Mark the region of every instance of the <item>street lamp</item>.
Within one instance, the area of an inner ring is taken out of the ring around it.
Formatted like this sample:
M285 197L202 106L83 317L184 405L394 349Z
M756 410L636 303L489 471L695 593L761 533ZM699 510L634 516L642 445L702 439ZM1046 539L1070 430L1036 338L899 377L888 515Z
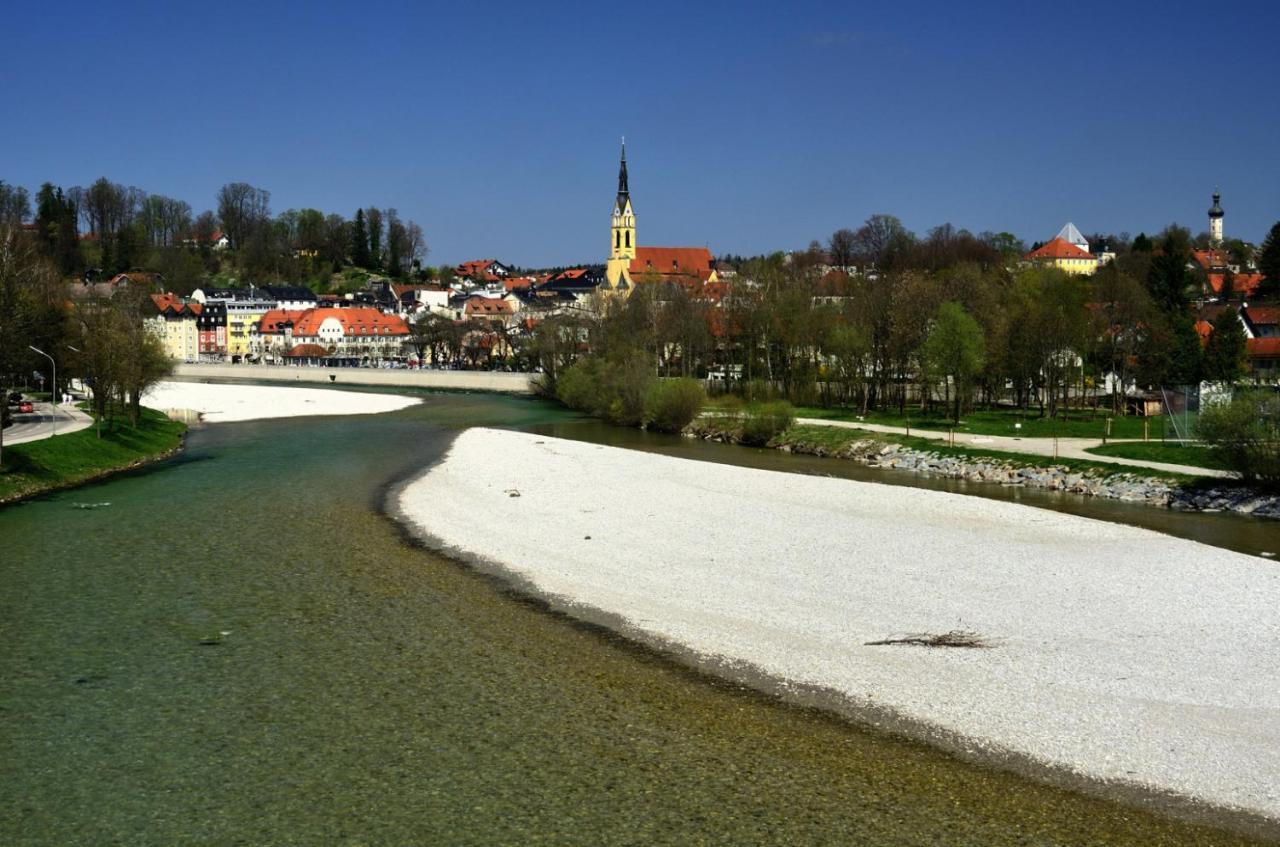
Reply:
M52 372L51 397L53 401L53 416L52 435L56 436L56 428L58 409L57 394L56 363L50 355L30 344L28 348L50 360Z

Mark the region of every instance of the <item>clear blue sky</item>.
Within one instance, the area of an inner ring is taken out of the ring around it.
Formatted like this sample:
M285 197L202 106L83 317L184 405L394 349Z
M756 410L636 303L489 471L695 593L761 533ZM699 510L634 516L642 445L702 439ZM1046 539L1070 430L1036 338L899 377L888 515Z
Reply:
M799 247L877 212L893 213L919 233L944 221L973 230L1010 230L1030 241L1050 237L1069 219L1084 231L1152 231L1174 220L1202 231L1213 185L1222 185L1227 233L1257 241L1280 215L1280 5L1273 2L876 3L461 3L155 4L7 3L0 63L0 179L35 189L41 181L85 185L100 176L209 208L221 183L244 180L271 191L272 211L308 206L350 215L361 205L391 206L424 226L434 264L488 256L527 266L603 259L620 134L626 138L641 244L709 246L717 255Z

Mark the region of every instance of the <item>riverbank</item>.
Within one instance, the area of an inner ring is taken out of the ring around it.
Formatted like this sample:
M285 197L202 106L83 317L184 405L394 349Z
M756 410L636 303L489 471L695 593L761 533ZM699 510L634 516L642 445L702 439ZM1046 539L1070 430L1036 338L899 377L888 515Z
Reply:
M185 379L210 379L268 381L344 385L393 386L442 390L466 391L473 390L523 394L532 393L531 380L535 375L530 373L422 369L328 368L324 367L206 363L180 363L175 366L174 376Z
M1056 779L1225 808L1280 819L1280 704L1273 610L1280 601L1280 580L1268 562L1149 532L1005 503L904 488L715 465L516 433L472 429L459 436L446 458L399 494L402 516L429 542L501 572L565 611L683 655L701 667L827 705L921 737L967 757L996 761ZM911 646L949 633L970 648Z
M0 468L0 507L38 495L79 486L168 457L180 449L187 427L152 409L144 408L137 427L118 421L114 429L105 430L101 439L93 428L47 439L3 447L3 464Z
M146 394L146 402L155 408L198 412L202 420L210 423L233 422L285 417L377 414L400 410L421 402L420 398L380 393L341 391L313 388L164 381L152 387Z
M1025 487L1142 504L1181 511L1226 511L1280 520L1280 496L1212 478L1152 471L1146 468L1075 459L1044 461L1041 457L967 447L949 448L921 439L825 425L796 425L770 441L767 447L785 452L855 461L869 467L898 470L997 485ZM735 434L705 417L686 427L685 434L691 437L733 443Z

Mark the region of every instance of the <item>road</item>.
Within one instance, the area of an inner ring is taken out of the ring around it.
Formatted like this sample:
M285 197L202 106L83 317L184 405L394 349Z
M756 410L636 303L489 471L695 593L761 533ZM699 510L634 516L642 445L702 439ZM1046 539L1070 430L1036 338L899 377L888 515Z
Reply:
M1193 466L1099 455L1085 451L1102 443L1098 439L1078 438L1058 438L1056 449L1057 458L1085 460L1095 462L1139 467L1179 474L1228 478L1235 475L1228 472ZM1054 438L1023 438L965 433L954 433L954 445L978 449L1040 455L1052 458L1055 454ZM906 428L879 424L821 419L797 418L797 424L837 427L900 435L908 434ZM927 439L945 441L950 437L947 432L917 429L912 427L908 435ZM1116 443L1118 439L1111 439L1108 443Z
M8 446L49 438L55 434L55 410L51 403L35 403L35 412L27 414L14 414L15 423L3 432L3 445ZM93 420L90 416L78 409L64 404L56 409L56 434L61 435L81 430L92 426Z

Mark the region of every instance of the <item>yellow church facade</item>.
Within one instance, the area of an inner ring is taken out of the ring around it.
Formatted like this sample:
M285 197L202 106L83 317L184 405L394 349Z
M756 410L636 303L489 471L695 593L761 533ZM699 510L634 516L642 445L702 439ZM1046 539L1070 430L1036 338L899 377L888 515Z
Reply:
M628 297L638 283L667 281L690 286L698 286L718 280L712 255L706 247L640 247L637 242L635 214L630 197L625 147L624 142L620 163L617 194L611 217L611 245L605 273L607 293Z

